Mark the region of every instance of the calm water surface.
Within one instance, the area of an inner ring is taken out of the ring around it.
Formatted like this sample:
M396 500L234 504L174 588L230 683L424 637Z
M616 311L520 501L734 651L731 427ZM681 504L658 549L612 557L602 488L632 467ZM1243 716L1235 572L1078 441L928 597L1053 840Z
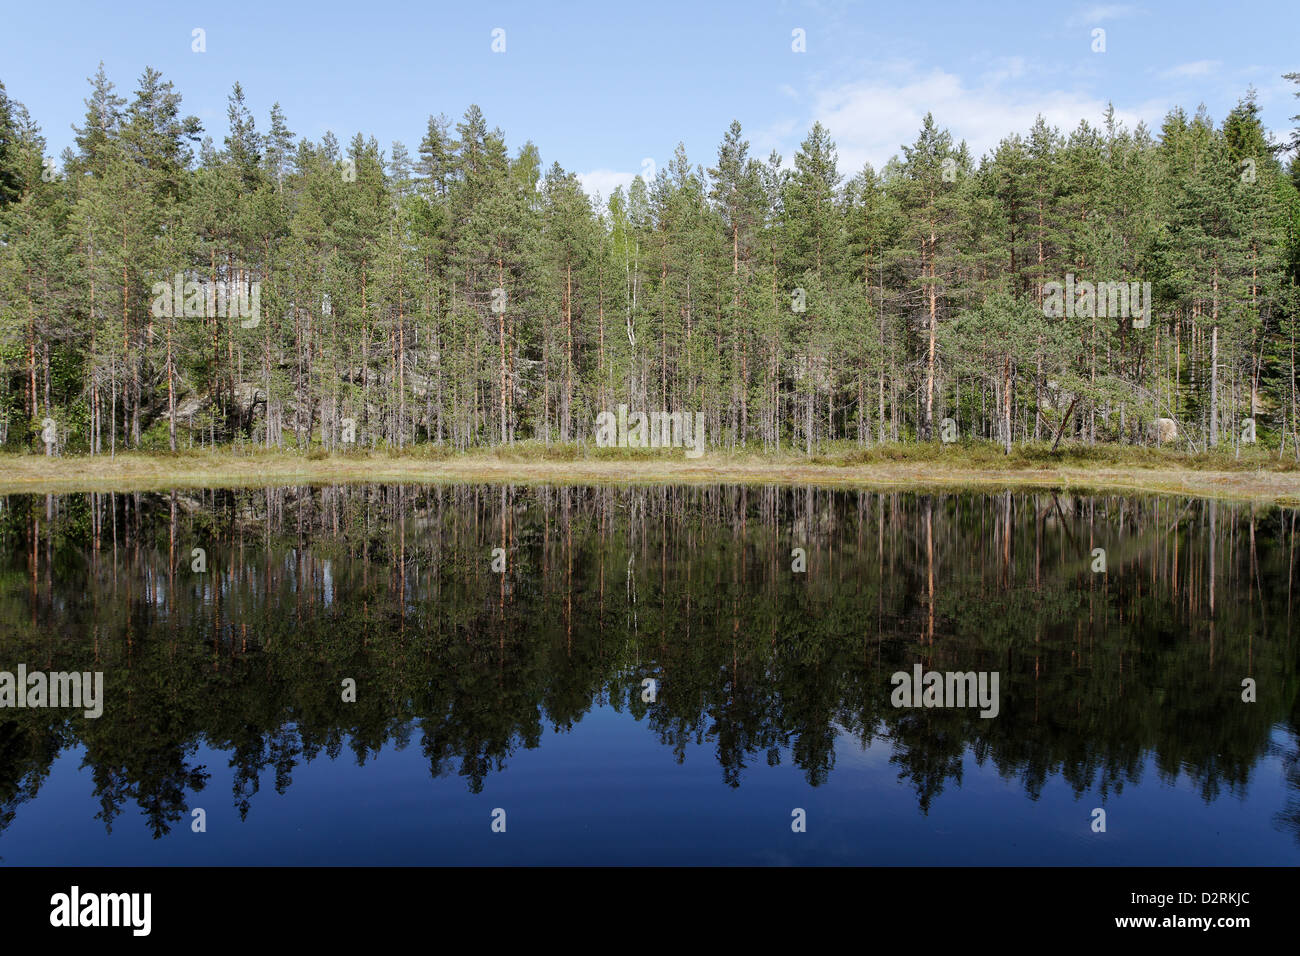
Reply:
M73 709L0 709L0 862L7 864L412 864L441 863L1300 864L1300 644L1295 617L1296 511L1189 499L1020 492L935 495L777 488L512 488L448 484L0 497L0 671L102 671L103 715L94 720ZM977 709L893 707L891 674L924 670L998 673L998 716L982 719ZM1093 832L1094 810L1105 809L1106 832ZM1244 679L1254 680L1255 702L1242 702ZM791 830L802 809L807 832Z

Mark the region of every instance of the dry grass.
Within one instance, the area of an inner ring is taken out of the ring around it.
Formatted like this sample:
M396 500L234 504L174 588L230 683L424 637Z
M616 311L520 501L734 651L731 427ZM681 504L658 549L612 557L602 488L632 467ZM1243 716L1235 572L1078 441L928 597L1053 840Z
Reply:
M597 449L573 444L547 447L529 442L506 449L457 453L424 445L400 454L379 451L336 454L285 452L196 451L50 459L39 455L0 455L0 493L155 490L177 487L224 487L361 482L489 482L571 484L716 483L782 484L909 489L1046 488L1085 491L1139 491L1300 504L1300 469L1254 448L1240 460L1226 454L1195 456L1151 449L1076 446L1052 453L1044 446L1028 446L1007 457L990 445L889 445L865 450L846 445L824 447L811 457L790 453L712 453L691 461L679 450L641 450Z

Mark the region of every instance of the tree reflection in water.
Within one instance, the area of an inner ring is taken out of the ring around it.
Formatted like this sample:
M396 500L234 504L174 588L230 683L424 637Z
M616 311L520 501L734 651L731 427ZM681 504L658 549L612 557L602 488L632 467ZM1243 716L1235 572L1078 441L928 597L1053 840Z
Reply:
M709 748L727 787L740 787L752 763L793 763L812 787L834 774L837 738L888 748L889 760L924 812L960 775L968 754L1037 798L1052 777L1083 791L1119 792L1152 765L1162 780L1191 779L1206 802L1245 792L1254 766L1271 752L1287 767L1290 802L1274 822L1300 839L1296 632L1292 618L1297 512L1167 497L1081 496L1034 492L907 494L765 487L597 488L380 485L0 498L0 665L104 671L106 705L97 721L66 710L6 710L0 714L0 833L39 791L59 753L80 744L106 827L134 800L157 837L179 823L210 774L194 761L200 743L229 755L240 817L251 810L267 770L283 793L301 762L350 752L357 763L416 738L434 776L458 773L475 793L522 748L538 748L545 727L565 734L599 706L631 715L681 762L692 749ZM927 669L1000 672L1001 702L996 720L965 709L893 709L889 675L919 662ZM1242 678L1257 680L1258 703L1241 703ZM341 704L342 679L357 681L357 703ZM492 573L492 549L505 549L507 573ZM792 572L792 548L806 549L807 571ZM1093 548L1106 549L1107 573L1093 573ZM190 569L196 547L206 550L207 571ZM644 678L658 681L654 702L642 700Z

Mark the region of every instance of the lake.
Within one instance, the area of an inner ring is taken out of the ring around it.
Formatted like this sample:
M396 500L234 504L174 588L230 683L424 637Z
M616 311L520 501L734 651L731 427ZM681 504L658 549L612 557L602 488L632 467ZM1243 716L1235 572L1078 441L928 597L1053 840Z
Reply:
M11 675L0 715L0 861L6 864L956 864L1183 865L1300 863L1300 647L1295 620L1296 510L1174 497L1012 491L931 494L776 487L349 486L0 497L0 671ZM68 696L70 673L102 680L96 716Z

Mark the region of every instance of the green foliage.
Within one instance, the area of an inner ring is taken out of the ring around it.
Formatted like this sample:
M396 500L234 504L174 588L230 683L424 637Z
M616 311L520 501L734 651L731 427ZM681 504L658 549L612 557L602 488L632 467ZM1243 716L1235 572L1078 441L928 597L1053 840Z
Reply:
M812 452L828 443L938 442L941 422L952 418L962 436L1001 443L1005 455L1031 442L1153 444L1155 418L1173 419L1180 450L1251 456L1242 420L1253 419L1258 443L1281 457L1300 458L1300 387L1294 363L1300 296L1300 197L1250 91L1220 124L1174 109L1156 136L1106 117L1063 134L1040 118L978 159L927 114L915 141L881 169L842 173L831 131L816 123L791 159L751 157L739 122L730 124L707 171L678 146L670 160L599 200L527 140L514 151L475 105L458 122L431 116L415 155L398 142L386 153L373 138L296 140L278 103L261 129L237 83L230 93L224 135L206 135L170 83L146 68L131 97L120 97L100 65L60 176L45 175L44 142L23 108L0 87L0 445L39 448L25 421L54 417L66 431L61 452L203 447L452 449L591 443L598 414L626 403L632 410L703 413L712 449ZM1067 277L1092 283L1150 283L1146 314L1049 313L1044 300ZM228 315L158 298L176 282L258 289L258 316Z

